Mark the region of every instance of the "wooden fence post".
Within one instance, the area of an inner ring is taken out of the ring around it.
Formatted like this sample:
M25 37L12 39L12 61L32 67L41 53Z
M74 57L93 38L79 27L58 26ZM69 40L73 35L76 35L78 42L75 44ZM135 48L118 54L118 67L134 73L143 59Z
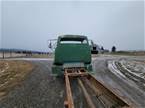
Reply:
M3 55L2 53L3 56L3 60L4 58L4 51L2 51Z

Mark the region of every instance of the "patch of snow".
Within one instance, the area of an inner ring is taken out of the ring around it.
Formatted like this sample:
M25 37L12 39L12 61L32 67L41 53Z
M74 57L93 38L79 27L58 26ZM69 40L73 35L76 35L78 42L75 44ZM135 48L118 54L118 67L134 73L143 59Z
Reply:
M108 61L108 69L116 75L121 78L124 77L122 78L126 78L126 76L120 72L117 68L115 64L115 61Z
M4 73L9 67L8 63L7 62L4 66L4 69L0 70L1 76L3 72Z
M121 72L120 73L120 69L119 71L116 65L115 66L115 61L108 61L108 68L110 71L111 72L114 74L124 82L130 85L130 86L135 88L139 90L140 91L140 89L138 88L138 84L137 86L136 83L129 79Z
M121 60L123 61L120 61L122 68L123 68L128 72L136 76L144 79L144 76L142 76L142 72L138 71L140 72L134 72L127 68L126 64L125 66L125 61ZM136 70L138 69L135 69L136 65L135 67L134 65L134 70ZM133 68L132 66L131 68ZM128 65L128 67L129 67L129 66Z

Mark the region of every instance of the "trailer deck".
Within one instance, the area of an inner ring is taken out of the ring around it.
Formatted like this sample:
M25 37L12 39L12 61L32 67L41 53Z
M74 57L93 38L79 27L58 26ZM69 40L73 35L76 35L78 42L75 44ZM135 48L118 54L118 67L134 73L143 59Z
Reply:
M66 86L66 101L64 102L65 108L75 108L72 90L71 91L71 86L70 81L77 80L78 84L78 86L82 89L80 89L84 96L86 101L89 108L96 108L96 104L99 104L100 107L100 104L102 108L133 108L136 106L134 105L128 101L127 97L123 96L121 96L114 91L116 90L111 88L106 87L88 72L85 69L81 68L82 69L76 68L68 68L70 69L65 69L64 73Z

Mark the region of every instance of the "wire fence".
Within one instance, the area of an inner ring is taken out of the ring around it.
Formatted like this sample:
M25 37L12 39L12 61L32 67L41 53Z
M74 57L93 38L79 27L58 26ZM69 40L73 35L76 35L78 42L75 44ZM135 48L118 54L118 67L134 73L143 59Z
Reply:
M47 57L48 55L48 53L39 53L25 52L16 52L8 51L4 52L6 51L1 51L0 54L0 59L11 58L15 58L28 57Z
M27 56L27 54L21 53L9 52L0 52L0 58L5 59L3 58L8 58L19 57L23 57Z

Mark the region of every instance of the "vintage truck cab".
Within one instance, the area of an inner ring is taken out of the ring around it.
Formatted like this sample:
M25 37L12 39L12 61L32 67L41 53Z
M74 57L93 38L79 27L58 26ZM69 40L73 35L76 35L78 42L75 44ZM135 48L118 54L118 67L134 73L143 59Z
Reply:
M88 42L88 38L86 36L74 35L62 35L64 36L59 36L57 41L57 45L55 51L55 55L53 64L52 69L53 74L55 75L59 75L63 74L63 70L67 68L84 68L90 72L91 70L92 72L91 57L91 49Z

